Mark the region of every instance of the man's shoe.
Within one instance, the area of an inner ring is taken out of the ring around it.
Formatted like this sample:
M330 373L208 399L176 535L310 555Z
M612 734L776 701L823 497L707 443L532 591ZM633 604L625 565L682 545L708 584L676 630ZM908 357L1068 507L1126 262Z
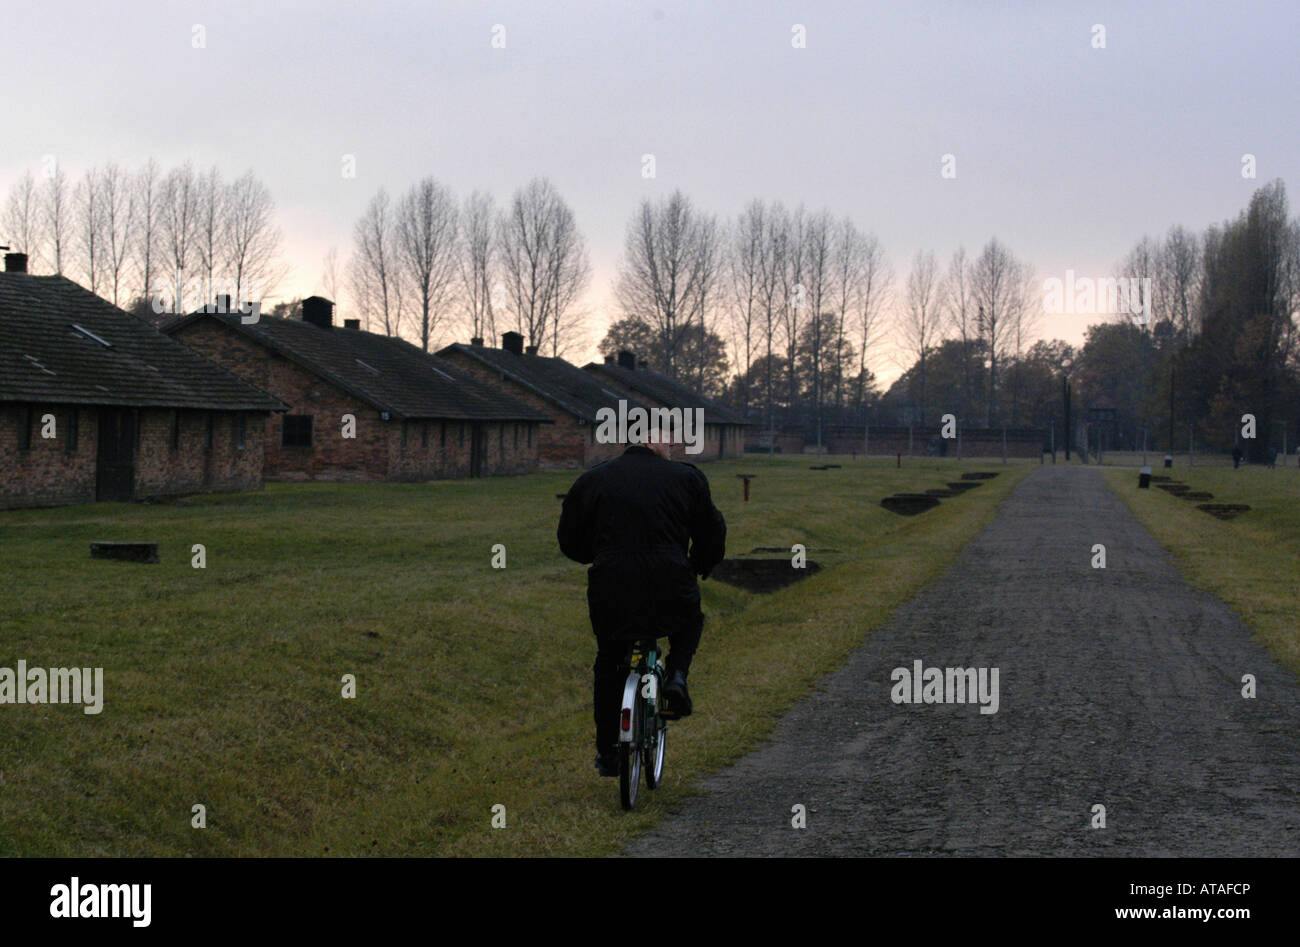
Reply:
M595 758L595 766L600 776L605 777L615 777L619 775L619 769L618 754L616 750L614 753L598 754Z
M677 719L691 715L692 705L687 686L685 673L679 669L671 672L664 687L664 706L661 710L660 715L668 719Z

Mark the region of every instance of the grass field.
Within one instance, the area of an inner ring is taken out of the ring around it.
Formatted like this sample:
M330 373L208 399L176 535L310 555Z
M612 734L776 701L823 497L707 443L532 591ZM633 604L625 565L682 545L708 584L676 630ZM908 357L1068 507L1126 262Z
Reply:
M1 665L104 667L104 710L94 717L71 705L0 705L0 855L605 855L663 814L697 777L730 761L765 737L779 714L950 560L1033 465L982 461L843 461L843 470L809 471L810 458L755 458L704 466L729 526L728 555L802 541L827 570L781 592L762 597L704 581L706 631L691 679L697 714L671 727L667 784L630 816L618 809L616 781L598 779L593 769L590 681L594 644L586 618L584 568L561 557L554 538L560 502L575 473L420 484L273 485L257 493L199 497L158 505L109 504L0 513ZM1003 475L918 517L898 517L879 508L882 495L932 487L979 468ZM156 566L90 559L87 544L98 539L157 541L163 561ZM756 471L751 502L742 505L738 471ZM506 545L507 568L489 567L495 543ZM206 546L206 569L191 568L191 546ZM190 827L195 804L206 806L207 829ZM505 805L506 829L491 828L492 806ZM344 674L356 675L356 699L341 697Z
M1168 474L1190 486L1192 491L1213 493L1213 500L1205 502L1249 505L1251 510L1230 521L1219 520L1198 509L1196 502L1179 499L1160 489L1139 490L1137 470L1106 469L1103 474L1140 520L1174 556L1184 577L1192 584L1211 593L1234 609L1279 662L1300 676L1300 482L1300 470L1287 468L1213 466L1185 467L1164 470L1153 464L1156 474Z

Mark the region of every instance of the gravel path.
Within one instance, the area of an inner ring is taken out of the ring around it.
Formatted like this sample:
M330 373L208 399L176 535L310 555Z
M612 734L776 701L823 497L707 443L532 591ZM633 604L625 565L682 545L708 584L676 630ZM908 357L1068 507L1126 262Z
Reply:
M704 792L627 849L633 855L977 855L1300 856L1300 685L1270 659L1228 607L1182 582L1171 560L1092 468L1047 466L1025 479L950 567L780 722L771 740L732 767L702 782ZM982 715L977 704L895 704L891 671L920 659L926 667L999 668L999 709ZM1106 546L1107 569L1091 568L1093 543ZM1243 699L1241 677L1256 676L1258 698ZM806 829L791 827L794 805L806 806ZM1097 804L1105 806L1105 829L1089 827Z

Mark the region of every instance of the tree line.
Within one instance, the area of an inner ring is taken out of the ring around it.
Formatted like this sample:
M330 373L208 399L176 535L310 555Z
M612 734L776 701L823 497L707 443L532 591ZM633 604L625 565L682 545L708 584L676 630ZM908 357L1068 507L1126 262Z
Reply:
M646 363L739 410L767 428L794 424L819 441L827 424L935 424L949 412L965 427L1064 425L1063 382L1075 386L1076 421L1097 420L1115 448L1194 443L1226 448L1238 442L1241 414L1254 415L1260 435L1242 446L1257 460L1300 415L1295 316L1300 308L1300 220L1290 218L1284 186L1279 180L1257 191L1239 217L1196 233L1180 225L1138 241L1114 268L1117 279L1147 281L1148 307L1140 316L1110 313L1088 328L1082 346L1035 338L1044 310L1044 288L1031 265L993 237L973 257L960 247L942 267L931 250L918 252L900 281L877 237L848 217L755 199L730 220L701 209L681 191L640 202L627 223L614 290L617 312L598 349L605 355L629 348ZM536 177L502 204L481 190L460 199L431 176L393 198L381 187L354 226L351 256L340 279L337 250L327 255L321 288L337 301L342 285L369 330L415 338L426 351L449 331L494 342L505 328L518 331L543 354L561 356L581 346L590 314L581 304L591 276L587 247L572 210L550 181ZM29 171L10 188L0 219L0 231L14 250L28 253L31 272L66 273L113 303L140 310L174 276L251 281L267 296L284 272L272 197L251 171L228 183L214 167L200 173L189 162L165 172L152 160L132 172L111 163L90 169L73 182L53 163L40 180ZM903 372L884 392L868 364L877 349L889 352ZM295 304L283 301L271 314L291 314ZM1088 415L1098 405L1114 415Z
M1295 449L1300 439L1300 348L1296 345L1300 300L1300 218L1290 218L1285 187L1280 180L1258 189L1237 218L1208 226L1201 234L1176 224L1159 237L1143 236L1115 265L1113 280L1149 281L1142 312L1112 312L1088 327L1080 347L1056 339L1023 344L1044 309L1042 297L1031 294L1023 317L1011 319L998 377L994 378L995 337L989 332L987 292L975 292L976 327L983 321L986 329L972 338L960 331L961 266L950 267L944 292L926 292L933 267L919 257L909 277L899 331L913 360L876 406L871 418L883 423L934 423L936 412L952 412L964 421L982 416L987 424L1054 429L1058 447L1067 435L1064 390L1067 381L1073 393L1069 435L1076 446L1130 450L1241 449L1249 461L1268 461L1279 448ZM937 297L950 314L922 344L932 300ZM992 285L987 272L974 283Z
M272 294L286 271L281 259L282 234L274 219L275 206L267 187L250 171L228 182L215 166L199 172L190 161L164 172L152 158L134 171L112 163L91 167L73 181L51 156L39 177L28 169L9 190L0 217L0 231L13 251L27 253L29 271L66 275L115 304L143 313L160 294L176 305L175 288L193 283L195 290L190 305L203 305L232 286L259 299Z
M491 194L477 190L461 201L444 185L426 176L395 200L381 187L353 228L354 248L347 275L353 303L368 328L390 335L414 334L425 351L441 331L448 327L491 342L501 330L514 329L545 354L560 356L580 341L586 314L579 304L591 276L586 246L571 209L549 181L539 177L516 191L501 209Z

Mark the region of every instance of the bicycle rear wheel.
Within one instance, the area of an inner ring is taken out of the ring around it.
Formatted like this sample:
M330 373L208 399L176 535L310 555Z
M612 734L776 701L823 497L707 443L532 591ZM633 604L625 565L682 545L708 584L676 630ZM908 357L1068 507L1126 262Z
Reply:
M629 810L635 808L638 798L642 767L642 756L641 747L644 723L643 701L639 698L633 702L632 741L619 744L619 765L620 797L623 810Z

